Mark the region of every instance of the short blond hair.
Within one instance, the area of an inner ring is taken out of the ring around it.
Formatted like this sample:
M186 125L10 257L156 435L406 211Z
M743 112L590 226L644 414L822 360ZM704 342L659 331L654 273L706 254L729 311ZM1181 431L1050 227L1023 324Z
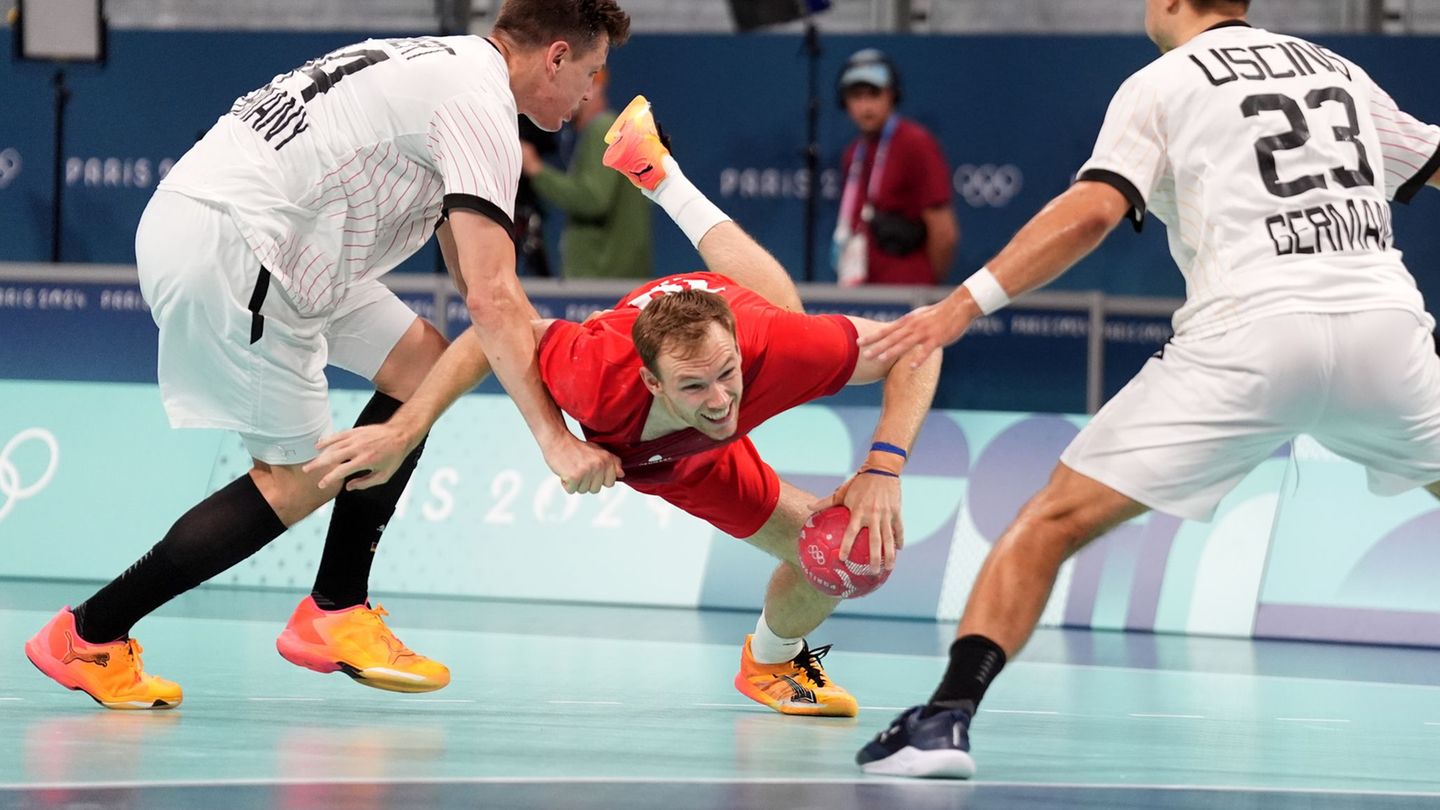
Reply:
M632 338L639 355L649 371L659 378L658 357L668 348L677 349L681 357L689 357L702 346L709 333L711 323L719 323L733 339L736 334L735 316L726 299L715 293L694 289L661 295L648 303L632 326Z

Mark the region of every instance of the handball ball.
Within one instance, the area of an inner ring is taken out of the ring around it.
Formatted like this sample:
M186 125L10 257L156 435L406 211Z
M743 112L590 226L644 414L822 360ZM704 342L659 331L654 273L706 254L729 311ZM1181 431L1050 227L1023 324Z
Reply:
M850 510L843 506L835 506L811 515L802 528L798 540L798 558L807 579L821 593L838 598L856 598L870 593L879 587L888 579L890 572L879 562L872 565L870 561L868 528L861 528L852 546L849 559L840 559L840 548L850 517Z

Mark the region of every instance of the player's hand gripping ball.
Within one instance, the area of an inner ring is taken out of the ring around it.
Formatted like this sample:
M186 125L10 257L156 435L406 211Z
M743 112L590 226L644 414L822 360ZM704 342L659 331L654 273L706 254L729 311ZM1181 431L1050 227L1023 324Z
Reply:
M834 506L811 515L802 528L798 540L798 558L807 579L821 593L838 598L856 598L870 593L879 587L888 579L890 573L880 562L870 563L869 528L862 528L855 539L848 559L840 559L840 548L850 517L850 510L844 506Z

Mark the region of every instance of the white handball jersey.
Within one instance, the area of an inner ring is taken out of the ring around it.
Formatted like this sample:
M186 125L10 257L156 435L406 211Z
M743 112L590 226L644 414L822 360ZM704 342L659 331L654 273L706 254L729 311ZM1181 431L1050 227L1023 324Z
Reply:
M1388 199L1408 202L1440 165L1440 128L1423 124L1404 112L1361 68L1317 45L1233 22L1211 28L1132 75L1114 96L1091 158L1082 168L1078 179L1111 183L1129 199L1137 229L1148 207L1167 227L1171 252L1187 282L1187 301L1173 318L1176 335L1211 335L1260 317L1293 312L1344 312L1401 307L1427 319L1420 296L1394 245Z
M241 98L171 170L159 187L219 205L228 211L256 255L305 315L327 311L341 296L348 283L384 274L427 242L442 215L457 207L479 211L513 232L513 207L521 168L517 109L504 59L494 45L481 37L458 37L368 40L312 61Z

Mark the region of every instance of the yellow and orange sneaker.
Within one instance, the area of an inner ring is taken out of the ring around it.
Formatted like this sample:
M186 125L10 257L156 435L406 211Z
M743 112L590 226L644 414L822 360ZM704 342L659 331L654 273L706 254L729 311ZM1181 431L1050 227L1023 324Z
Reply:
M636 96L617 118L604 137L607 148L602 159L603 164L622 173L636 186L653 192L667 175L662 161L670 152L663 141L651 112L651 105L644 96Z
M140 644L133 638L102 644L90 644L78 635L73 612L67 607L60 611L25 644L25 652L30 661L43 673L68 689L82 691L104 707L119 710L171 709L181 704L183 696L181 687L173 682L147 674L143 670Z
M853 717L858 714L858 704L853 695L829 679L819 661L830 651L830 644L811 650L807 643L793 660L775 664L763 664L755 661L751 651L752 636L747 636L741 655L740 669L734 680L736 688L744 695L783 714L812 716Z
M450 672L444 665L413 652L398 639L381 618L389 614L378 604L373 608L363 605L332 611L321 610L312 597L306 597L297 607L284 630L277 639L277 648L281 656L298 666L324 673L341 671L362 685L391 691L413 693L435 691L450 683Z

